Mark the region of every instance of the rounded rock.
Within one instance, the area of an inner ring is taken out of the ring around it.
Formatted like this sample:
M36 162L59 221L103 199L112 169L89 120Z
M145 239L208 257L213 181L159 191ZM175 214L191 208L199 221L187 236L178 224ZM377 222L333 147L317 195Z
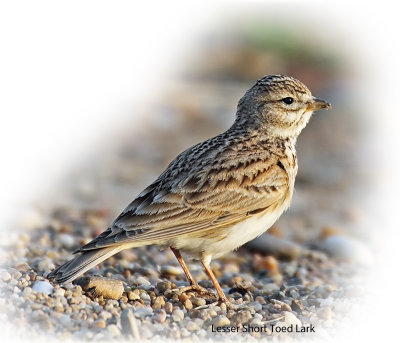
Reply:
M206 302L204 298L196 297L192 299L191 300L192 304L196 307L203 306L207 303Z
M88 277L83 277L76 280L76 284L82 287L83 290L89 293L94 297L98 297L103 296L104 298L113 299L117 300L121 298L124 291L124 289L122 281L110 278L106 278L93 276L86 276Z
M229 326L230 324L230 320L225 316L217 316L211 322L214 327L218 327Z
M49 295L52 293L54 287L47 281L38 281L33 285L32 290L37 292L38 293L43 293Z

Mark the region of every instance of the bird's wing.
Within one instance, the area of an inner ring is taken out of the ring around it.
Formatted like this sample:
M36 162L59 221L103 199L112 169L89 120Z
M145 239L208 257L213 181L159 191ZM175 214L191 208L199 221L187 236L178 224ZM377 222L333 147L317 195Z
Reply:
M210 229L227 227L250 216L281 204L288 194L289 188L289 177L284 166L288 162L284 158L269 154L268 156L256 156L249 160L237 158L220 163L216 166L194 173L186 173L187 177L180 177L178 181L166 182L168 169L151 185L140 194L119 216L109 228L91 242L81 248L77 252L135 242L145 242L149 244L178 236Z

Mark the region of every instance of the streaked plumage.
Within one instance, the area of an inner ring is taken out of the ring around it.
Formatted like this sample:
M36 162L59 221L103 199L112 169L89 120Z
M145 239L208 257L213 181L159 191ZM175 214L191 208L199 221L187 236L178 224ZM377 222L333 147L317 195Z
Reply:
M232 127L222 134L198 144L181 153L154 182L141 193L118 217L109 228L89 243L77 250L77 257L53 271L48 277L55 277L58 282L69 282L110 256L124 249L153 244L184 250L202 261L207 270L210 260L236 248L266 231L288 207L292 196L297 168L295 145L297 137L308 122L313 110L330 107L327 103L313 98L309 90L299 81L287 76L273 75L260 79L239 102L236 119ZM227 301L221 290L215 285L221 300ZM180 262L185 270L184 261Z

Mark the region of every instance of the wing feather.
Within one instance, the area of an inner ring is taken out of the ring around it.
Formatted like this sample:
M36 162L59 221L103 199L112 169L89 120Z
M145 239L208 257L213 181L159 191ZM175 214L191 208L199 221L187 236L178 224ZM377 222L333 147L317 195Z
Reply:
M118 245L122 243L133 243L143 242L143 244L159 243L170 238L198 231L223 228L238 222L253 214L283 202L289 191L289 176L281 165L287 163L282 156L260 154L253 157L251 161L241 162L234 158L229 161L224 161L223 168L218 169L214 164L208 170L202 165L195 171L178 166L173 162L161 176L135 199L121 214L108 229L92 241L78 250L79 252ZM177 175L177 169L182 171L182 175Z

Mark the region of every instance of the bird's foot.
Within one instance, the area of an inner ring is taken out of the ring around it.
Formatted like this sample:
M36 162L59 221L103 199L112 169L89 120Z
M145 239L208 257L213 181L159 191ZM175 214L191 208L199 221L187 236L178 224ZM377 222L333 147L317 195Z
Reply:
M181 294L189 291L193 291L199 294L200 295L205 295L210 296L215 298L216 296L215 292L212 291L203 287L198 284L191 284L193 285L178 288L174 290L178 295L182 295Z

